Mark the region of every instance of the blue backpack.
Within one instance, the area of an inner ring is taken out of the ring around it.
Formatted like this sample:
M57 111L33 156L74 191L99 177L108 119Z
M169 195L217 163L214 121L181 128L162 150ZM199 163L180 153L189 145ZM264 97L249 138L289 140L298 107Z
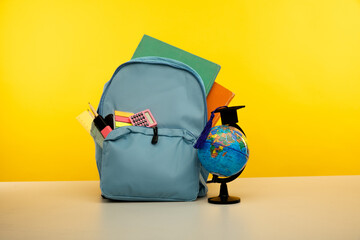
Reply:
M185 64L171 59L156 57L143 57L126 62L117 68L110 81L106 83L98 108L98 113L104 117L116 110L136 113L149 108L157 123L157 131L151 128L136 126L128 126L117 128L110 132L103 142L103 149L96 143L96 160L100 178L100 185L102 196L109 199L128 201L190 201L207 194L206 180L209 174L201 165L197 156L197 150L192 147L201 133L207 121L207 110L205 89L201 78L196 71ZM151 142L157 137L157 144Z

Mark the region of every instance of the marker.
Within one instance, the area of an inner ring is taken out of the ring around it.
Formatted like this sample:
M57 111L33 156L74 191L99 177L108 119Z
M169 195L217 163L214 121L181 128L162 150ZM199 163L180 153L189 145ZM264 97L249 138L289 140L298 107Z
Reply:
M114 128L114 118L113 114L108 114L104 119L107 125L111 127L112 131Z
M128 117L124 117L115 115L115 121L118 122L131 123L130 119Z
M91 111L93 113L94 117L94 123L97 129L100 131L104 138L106 138L108 134L112 131L111 127L107 125L103 117L96 112L90 103L88 103Z
M129 117L133 115L135 114L131 112L127 112L119 111L115 110L114 112L115 116Z

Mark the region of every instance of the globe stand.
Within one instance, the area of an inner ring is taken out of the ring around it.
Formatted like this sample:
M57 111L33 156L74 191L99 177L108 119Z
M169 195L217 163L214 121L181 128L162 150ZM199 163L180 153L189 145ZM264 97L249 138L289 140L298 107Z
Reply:
M240 171L240 172L232 176L225 178L220 178L216 175L213 175L213 179L210 181L208 182L213 183L221 183L220 187L220 191L219 196L215 197L208 198L208 202L214 204L231 204L240 203L240 198L235 196L229 196L228 192L227 183L232 181L234 180L241 174L245 167Z

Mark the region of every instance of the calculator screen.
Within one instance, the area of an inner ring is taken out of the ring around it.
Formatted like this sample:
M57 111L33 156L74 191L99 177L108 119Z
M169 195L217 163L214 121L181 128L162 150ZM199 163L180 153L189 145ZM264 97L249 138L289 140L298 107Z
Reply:
M151 125L152 124L154 123L149 113L147 112L144 113L144 114Z

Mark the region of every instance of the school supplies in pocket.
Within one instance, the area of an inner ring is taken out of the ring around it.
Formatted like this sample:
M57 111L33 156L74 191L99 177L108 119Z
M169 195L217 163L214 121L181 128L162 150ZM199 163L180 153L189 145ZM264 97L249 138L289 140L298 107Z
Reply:
M130 126L132 125L130 119L128 118L134 114L130 112L126 112L115 110L114 113L114 118L115 128L123 127L126 126Z
M112 129L108 124L103 117L96 112L90 103L88 103L92 113L93 113L94 118L93 122L96 127L101 133L104 138L106 138L108 134L112 131Z

